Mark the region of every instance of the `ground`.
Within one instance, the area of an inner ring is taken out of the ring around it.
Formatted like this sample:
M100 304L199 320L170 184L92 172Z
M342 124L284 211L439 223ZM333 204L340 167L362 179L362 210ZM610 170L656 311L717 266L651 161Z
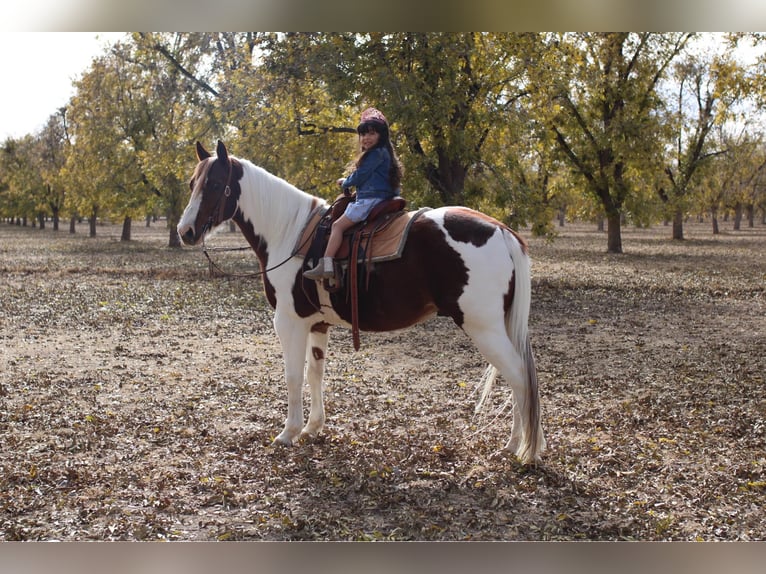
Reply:
M327 430L319 437L290 448L270 446L287 412L281 355L259 279L211 277L199 249L167 249L167 229L135 227L133 242L119 243L119 226L102 225L96 238L2 224L0 233L0 540L766 540L766 400L766 227L712 236L707 224L687 223L687 242L671 242L668 227L623 230L624 255L606 255L606 237L589 224L567 225L553 243L530 237L533 266L533 306L530 324L539 371L543 423L549 446L540 465L525 467L498 452L509 435L507 416L474 415L475 387L486 365L466 336L447 319L436 319L406 331L363 335L361 351L354 352L348 330L332 331L326 378ZM255 258L247 252L215 254L223 267L239 272L256 270ZM214 237L215 245L242 245L236 232ZM501 405L508 389L501 379L492 400Z

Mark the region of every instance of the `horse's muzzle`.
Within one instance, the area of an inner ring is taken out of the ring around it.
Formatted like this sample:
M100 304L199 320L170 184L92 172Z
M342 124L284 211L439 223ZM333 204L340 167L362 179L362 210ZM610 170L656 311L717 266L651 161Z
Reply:
M188 227L185 232L179 232L179 235L184 244L191 246L196 243L196 239L194 230L192 227Z

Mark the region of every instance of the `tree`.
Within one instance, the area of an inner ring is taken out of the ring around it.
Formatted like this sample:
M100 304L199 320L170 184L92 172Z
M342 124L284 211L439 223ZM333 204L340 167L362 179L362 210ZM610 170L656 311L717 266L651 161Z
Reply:
M16 218L17 222L26 226L29 218L39 217L45 208L41 196L41 191L44 187L44 182L40 173L37 156L37 142L34 136L28 135L18 139L8 138L4 144L0 162L2 185L5 189L4 194L3 206L6 215Z
M219 124L229 126L226 137L238 154L252 160L271 172L286 179L303 190L333 199L340 192L335 182L354 152L356 128L345 125L352 113L348 107L332 101L323 81L311 74L299 43L283 42L277 34L226 34L216 37L215 66L220 71L216 83L219 95L215 105ZM285 67L290 69L290 73L282 73Z
M682 52L692 34L626 33L573 33L569 34L542 34L534 37L527 66L532 104L543 122L552 131L574 174L583 180L585 188L602 204L608 223L607 251L611 253L622 253L621 225L626 206L635 190L641 187L640 178L650 173L652 164L658 160L660 152L660 121L656 111L659 105L658 84L665 75L669 66Z
M744 206L757 204L762 201L764 175L766 175L766 147L763 140L741 127L738 131L726 130L723 125L715 127L716 137L725 153L714 157L702 169L705 173L705 177L700 179L700 183L703 205L712 214L712 231L714 235L719 233L719 214L720 209L731 210L735 212L734 229L739 229Z
M396 145L407 170L406 184L409 196L428 203L464 203L470 179L482 163L489 134L499 126L514 126L515 105L523 94L524 61L517 57L517 34L447 33L399 33L341 34L317 33L312 34L292 34L273 39L264 60L268 68L300 81L308 74L323 85L336 105L359 112L363 107L374 105L383 109L391 123ZM342 125L353 129L346 119Z
M44 186L43 199L52 216L54 230L58 231L60 214L64 206L66 183L61 176L61 172L66 162L66 147L68 143L68 136L66 126L66 108L60 108L55 114L51 115L38 137L39 160L40 170Z
M674 240L683 240L683 218L694 188L693 179L699 168L708 158L726 152L723 148L708 145L710 133L716 123L724 123L741 96L742 79L740 70L733 60L725 57L716 57L711 61L702 61L697 57L691 56L675 65L676 105L669 123L673 134L673 145L668 154L669 161L665 163L666 185L659 188L660 196L670 209L673 216L673 227L672 236Z
M213 70L210 56L211 34L137 33L133 35L134 51L121 57L134 64L131 90L141 94L143 111L146 115L148 134L144 147L135 152L146 182L157 195L166 211L170 247L181 247L180 239L176 231L188 190L187 183L191 169L193 142L203 138L217 126L214 111L214 102L218 93L213 86Z
M73 144L70 148L65 172L69 179L77 184L71 197L73 210L87 215L90 223L90 237L96 236L96 218L112 216L123 219L123 240L130 237L129 223L134 214L144 209L147 196L142 183L144 179L140 171L130 130L140 113L126 108L131 85L125 83L120 70L120 60L110 52L93 60L90 68L76 84L77 92L70 102L69 111L70 128Z

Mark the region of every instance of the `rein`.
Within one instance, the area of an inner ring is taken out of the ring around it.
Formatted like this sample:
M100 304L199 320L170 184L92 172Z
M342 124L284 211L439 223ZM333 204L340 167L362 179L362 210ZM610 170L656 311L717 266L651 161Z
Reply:
M230 248L218 247L207 247L205 239L208 230L211 226L212 216L203 229L203 239L201 249L208 261L211 272L214 268L220 275L227 277L240 278L252 278L261 276L284 265L299 253L313 238L314 232L312 231L301 244L294 248L288 257L276 265L260 271L249 273L231 273L226 271L217 264L208 253L215 252L246 251L252 249L252 246L234 247ZM321 217L314 226L314 231L318 228L322 220Z
M241 278L252 278L261 276L282 266L292 259L306 243L305 242L292 252L288 257L278 264L260 271L249 273L232 273L226 271L213 260L209 253L217 251L221 252L232 251L247 251L252 249L252 246L243 247L225 248L221 247L217 248L213 247L208 249L203 238L202 251L209 263L210 269L215 269L221 275L226 277Z

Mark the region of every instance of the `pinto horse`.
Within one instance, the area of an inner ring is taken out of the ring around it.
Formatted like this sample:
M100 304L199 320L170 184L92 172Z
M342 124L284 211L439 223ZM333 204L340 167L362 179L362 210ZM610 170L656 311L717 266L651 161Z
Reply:
M464 207L444 207L427 211L413 222L400 258L376 264L370 271L369 286L359 291L358 320L361 331L390 331L412 326L438 314L450 317L472 340L489 364L481 380L482 390L477 411L488 395L498 372L511 384L513 419L511 435L505 447L525 463L537 462L545 445L541 423L536 369L528 330L531 294L530 263L526 243L508 227L485 215ZM223 142L218 141L215 157L197 141L197 164L190 181L191 198L176 229L185 245L196 245L214 228L233 219L260 260L266 297L275 310L274 325L283 350L287 391L287 415L283 431L274 439L275 444L291 445L303 435L316 436L324 427L323 378L330 326L350 326L351 309L345 297L331 298L321 283L302 277L303 258L295 256L297 245L311 215L329 206L324 200L308 194L245 159L230 156ZM304 427L302 392L305 374L310 390L310 413Z

